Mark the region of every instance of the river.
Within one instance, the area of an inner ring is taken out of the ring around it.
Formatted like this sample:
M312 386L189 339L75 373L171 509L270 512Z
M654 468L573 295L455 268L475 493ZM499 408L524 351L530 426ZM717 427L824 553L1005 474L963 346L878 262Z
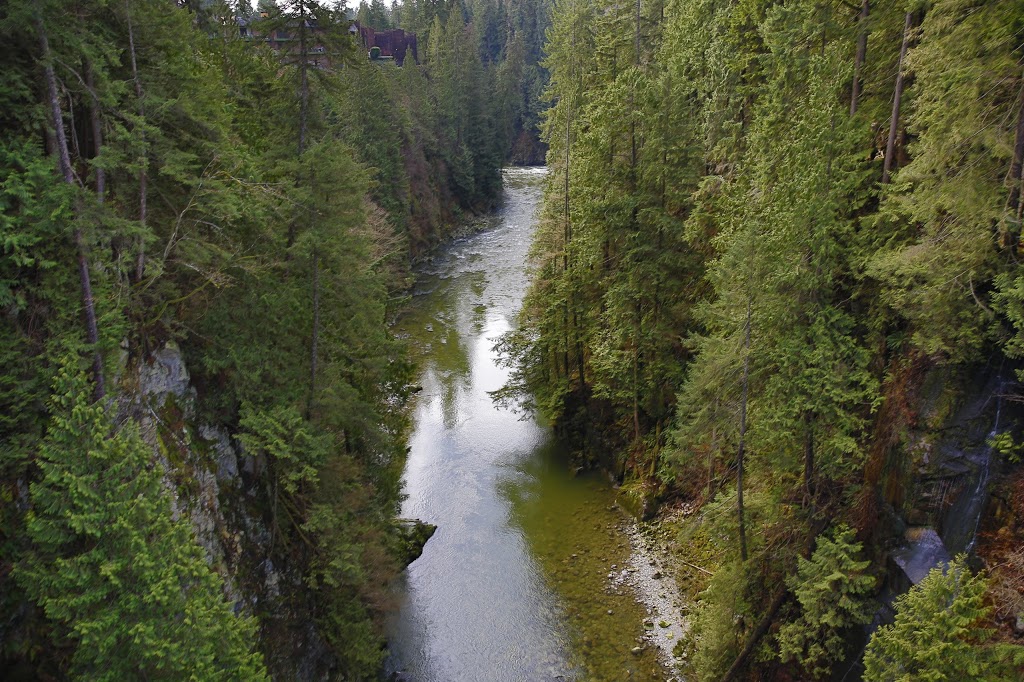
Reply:
M570 476L568 462L545 426L494 405L488 393L502 386L508 376L493 350L494 341L513 324L528 284L527 260L545 173L542 168L506 169L503 203L472 236L455 241L419 272L411 308L396 324L398 332L409 337L419 367L421 391L415 400L402 515L438 525L420 558L408 567L397 587L400 606L390 625L388 670L398 679L426 682L581 680L664 680L666 676L652 648L640 645L646 614L630 590L608 579L629 562L630 545L622 530L628 522L617 509L612 488L601 476Z

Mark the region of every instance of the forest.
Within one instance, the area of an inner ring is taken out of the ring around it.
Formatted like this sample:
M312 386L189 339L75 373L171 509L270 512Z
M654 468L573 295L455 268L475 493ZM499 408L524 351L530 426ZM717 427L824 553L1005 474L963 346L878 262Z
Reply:
M397 523L412 367L389 322L406 298L412 264L450 236L461 219L492 207L500 191L502 163L544 158L537 130L543 73L538 61L547 16L534 1L372 4L357 11L310 0L261 4L156 0L29 0L0 6L0 488L0 638L5 679L324 679L375 679L384 656L382 618L389 608L388 584L408 560L408 529ZM397 26L418 35L418 62L373 61L350 29L354 18L381 30Z
M1021 220L1024 149L1024 4L1018 1L638 0L632 3L555 0L543 65L551 72L543 124L550 173L534 253L535 278L517 328L500 342L516 374L499 397L547 416L583 463L611 470L642 515L684 499L696 512L677 529L677 551L708 572L694 574L686 680L843 679L865 646L861 632L882 613L876 595L891 587L905 528L938 525L965 484L940 471L948 430L971 397L989 391L986 451L999 480L989 511L952 553L976 550L968 562L959 556L895 601L895 623L876 630L864 653L865 680L1015 680L1022 676L1021 470L1013 405L1019 403L1024 326Z
M353 8L315 0L24 0L0 5L0 669L6 679L377 679L387 652L384 620L394 607L390 586L413 556L420 528L398 518L416 367L392 323L408 302L416 265L500 200L505 164L548 165L533 252L530 289L515 328L496 341L513 379L495 394L500 403L543 416L573 451L574 466L610 473L622 503L645 520L688 509L672 528L669 549L700 570L684 577L690 632L677 648L687 680L1019 680L1024 673L1024 473L1019 419L1024 351L1024 0L550 0L373 0ZM416 35L416 56L400 65L362 44L357 26ZM903 560L937 530L946 559L913 576Z

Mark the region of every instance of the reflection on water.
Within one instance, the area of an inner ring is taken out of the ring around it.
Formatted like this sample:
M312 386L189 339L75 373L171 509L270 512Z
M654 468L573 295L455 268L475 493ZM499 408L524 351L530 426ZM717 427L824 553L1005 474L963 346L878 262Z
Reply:
M508 371L498 366L492 347L497 337L510 328L527 286L526 263L544 169L506 170L504 203L484 231L453 244L420 275L412 310L398 322L398 331L409 335L419 356L422 390L415 404L402 514L438 525L422 556L407 569L399 586L401 605L390 626L388 669L416 682L439 682L576 679L616 679L650 666L651 658L631 656L634 632L643 618L629 598L609 616L602 585L608 562L626 563L622 542L613 528L619 517L610 510L613 500L609 487L594 480L571 478L547 428L495 407L487 393L503 386ZM601 608L603 635L590 626L596 608ZM589 592L563 598L569 584ZM570 552L582 558L570 562Z
M509 523L509 503L496 493L499 480L518 476L515 466L536 451L549 435L540 426L493 407L487 393L505 383L506 371L496 366L491 349L495 338L509 328L526 286L525 266L543 170L527 169L507 172L505 204L483 232L455 243L419 279L413 310L399 322L399 330L409 334L420 354L422 391L417 402L405 480L406 499L401 514L435 523L439 528L422 555L405 573L403 603L391 630L391 668L405 672L410 679L428 681L553 679L557 674L572 676L557 598L548 590L519 530Z

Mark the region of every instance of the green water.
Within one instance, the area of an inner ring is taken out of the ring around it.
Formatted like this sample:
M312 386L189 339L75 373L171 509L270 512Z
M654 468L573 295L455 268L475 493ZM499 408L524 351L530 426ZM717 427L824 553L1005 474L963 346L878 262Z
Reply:
M541 192L543 169L507 170L504 203L479 233L455 243L420 273L412 308L398 323L398 331L410 337L418 355L422 391L416 400L402 514L438 525L438 530L399 584L401 606L390 627L388 668L400 679L433 682L540 680L665 680L652 650L631 653L642 633L645 614L630 593L609 591L608 572L626 566L630 547L618 528L626 521L614 506L614 491L600 477L571 477L567 461L544 426L494 406L487 392L500 388L507 376L492 348L496 338L510 328L527 286L526 258Z

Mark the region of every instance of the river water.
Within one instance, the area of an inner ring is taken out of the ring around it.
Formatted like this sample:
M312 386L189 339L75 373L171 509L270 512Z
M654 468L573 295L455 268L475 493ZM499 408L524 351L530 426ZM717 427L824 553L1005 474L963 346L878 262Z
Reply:
M541 196L544 168L507 169L502 207L486 219L481 231L452 244L419 273L411 310L398 321L397 330L411 339L423 389L415 401L402 515L438 525L436 533L396 586L401 604L390 625L388 670L398 679L432 682L579 680L665 680L665 674L649 646L636 653L646 615L630 591L616 588L607 575L627 566L630 549L610 485L599 477L571 477L567 460L552 439L550 429L494 405L487 392L500 388L508 377L493 349L494 341L513 324L528 284L527 258Z

